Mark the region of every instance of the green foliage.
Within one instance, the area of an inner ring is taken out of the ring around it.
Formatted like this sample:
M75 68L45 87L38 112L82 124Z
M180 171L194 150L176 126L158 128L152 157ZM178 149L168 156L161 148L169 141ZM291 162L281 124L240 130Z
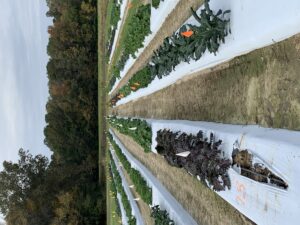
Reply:
M159 7L160 1L161 0L152 0L152 6L157 9Z
M148 86L150 82L154 79L151 73L150 68L148 65L141 70L136 73L128 82L128 83L121 88L118 93L114 98L113 97L115 103L116 102L118 101L118 96L122 95L124 97L128 96L131 92L134 92L140 89L140 88L144 88Z
M121 56L117 64L113 67L112 72L112 77L110 83L110 91L113 86L115 82L116 78L120 78L120 73L124 68L126 62L129 58L129 56L135 57L135 53L138 49L143 47L143 42L146 36L151 32L150 28L150 24L151 8L150 4L142 5L138 8L136 12L130 19L129 23L128 28L124 37L124 43Z
M118 199L117 198L117 192L116 185L114 179L112 179L110 183L110 190L112 194L113 199L114 197L116 208L116 212L119 216L120 218L121 216L121 211ZM109 169L109 172L110 178L113 178L113 175L111 169Z
M209 7L209 0L205 0L205 8L201 10L200 16L191 8L193 15L200 25L199 26L191 25L185 25L181 27L178 33L174 33L171 37L167 37L160 48L154 52L154 54L151 60L151 72L154 77L156 75L160 78L169 74L181 62L188 62L192 59L198 61L206 50L212 53L216 54L221 42L225 43L225 38L228 34L227 25L229 20L224 19L225 14L230 13L229 9L223 13L220 9L215 15ZM193 32L192 36L188 37L183 36L182 33L187 31L191 31Z
M52 214L52 209L50 205L44 205L43 200L44 199L52 200L48 194L49 188L45 180L47 176L47 169L49 165L49 160L45 157L38 155L34 157L27 151L20 149L19 152L19 159L18 163L14 163L5 161L3 164L3 171L0 172L0 212L8 219L14 217L14 212L23 212L20 216L27 221L26 224L37 224L38 221L40 225L47 224L47 221L44 221L48 216ZM31 204L31 211L27 210L27 204ZM10 221L11 223L16 222L16 220ZM37 209L42 207L43 211Z
M131 165L127 159L127 158L122 152L120 148L114 140L111 134L109 132L108 137L118 157L118 158L127 172L131 179L131 180L135 186L136 191L147 204L151 204L152 202L152 189L148 186L146 181L142 176L139 171L131 167Z
M124 39L125 49L125 54L131 55L135 58L135 53L139 48L143 47L143 42L146 36L151 33L150 28L150 23L151 9L150 4L146 4L148 5L142 5L138 8L136 13L132 18L129 24L127 34Z
M49 61L47 65L49 92L50 96L46 106L46 126L44 130L46 144L52 152L51 161L48 165L42 156L33 157L28 153L20 152L20 162L15 164L4 162L4 170L0 173L4 176L0 180L0 191L9 195L0 194L0 206L4 213L8 225L16 224L25 225L97 225L105 223L106 218L105 197L105 187L100 187L98 179L98 105L98 89L97 26L97 0L79 0L73 1L47 0L49 10L47 14L53 20L53 24L49 28L49 42L47 49L49 56Z
M222 142L221 140L215 141L215 136L211 133L209 139L204 136L202 131L199 131L197 135L178 132L174 132L164 129L165 130L158 130L156 139L157 143L156 149L159 154L163 155L166 160L170 165L186 169L191 174L200 178L204 185L209 184L214 190L219 191L225 190L226 187L230 189L231 183L228 174L228 170L231 165L231 159L223 157L220 148ZM186 158L176 155L183 152L191 152Z
M120 5L117 0L113 0L112 6L110 14L111 14L109 18L110 18L110 26L108 32L107 55L109 56L111 53L112 47L115 37L115 35L118 23L120 20ZM109 57L108 58L109 60Z
M199 23L201 25L185 25L180 28L178 32L175 33L170 37L165 38L162 45L154 52L150 63L143 69L135 74L131 79L133 81L139 80L143 81L143 86L142 85L137 88L131 89L132 82L130 82L120 89L118 95L113 98L110 105L115 105L120 98L118 97L121 93L123 98L126 96L142 87L147 87L155 78L156 76L160 79L164 76L169 75L180 62L190 62L190 60L199 60L206 50L215 54L218 50L221 42L225 43L225 38L228 34L227 26L229 22L229 19L225 19L225 15L231 11L228 10L223 12L220 9L215 15L209 7L209 0L205 0L205 8L201 11L200 16L191 8L193 15ZM193 33L191 36L187 37L181 34L188 31Z
M108 120L111 126L115 128L120 132L131 137L139 144L143 147L145 152L151 152L152 136L152 132L151 128L147 122L143 120L137 119L133 119L129 118L129 119L122 118L118 118L114 116L108 118Z
M132 214L132 209L130 203L122 185L122 180L120 175L118 171L117 170L114 160L113 160L111 155L110 154L111 160L110 169L111 169L113 176L114 181L118 192L121 196L121 200L126 213L126 215L128 219L128 224L133 225L137 224L136 223L136 220L134 216Z
M156 205L151 208L151 217L153 217L155 221L155 225L175 225L174 221L169 218L169 215L167 211L165 210L161 210L159 206L160 205Z

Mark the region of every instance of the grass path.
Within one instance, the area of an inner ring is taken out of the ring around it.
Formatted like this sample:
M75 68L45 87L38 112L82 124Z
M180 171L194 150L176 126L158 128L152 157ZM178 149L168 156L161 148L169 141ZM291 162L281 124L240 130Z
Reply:
M199 224L204 225L231 225L235 224L242 225L249 225L254 224L245 217L215 193L201 184L198 180L191 176L184 170L169 166L162 156L152 153L145 153L140 145L137 144L133 139L114 130L114 132L129 152L149 169L152 173L170 192L174 196Z
M105 134L107 126L106 121L106 108L107 104L106 97L107 97L106 90L106 83L107 69L105 60L106 50L106 30L107 32L106 25L106 19L108 0L99 0L98 3L98 115L99 137L99 179L100 183L105 184L105 158L106 152L105 150L107 145L106 140L106 134Z
M107 152L106 133L106 99L107 96L106 91L106 58L106 43L108 30L106 26L106 22L108 6L108 0L98 0L97 4L98 18L98 123L99 157L99 181L100 185L103 189L104 193L106 193L106 210L107 214L106 225L117 225L112 222L112 218L111 216L114 210L114 206L112 203L110 196L108 192L110 189L108 185L110 184L106 181L108 170L107 172L106 150ZM100 221L104 224L106 221Z
M148 96L143 97L135 101L116 107L111 110L112 114L121 116L163 119L180 119L200 121L208 121L235 124L258 124L266 127L283 128L295 130L300 130L300 34L286 40L261 49L256 50L246 55L238 57L215 68L196 73L188 77L178 81L174 84Z
M134 74L145 66L150 60L154 50L156 50L163 42L165 38L172 35L174 31L180 28L180 27L192 14L190 8L193 7L194 9L198 8L203 4L203 0L181 0L174 9L169 15L163 23L160 29L155 36L150 42L141 55L137 58L135 62L132 66L127 73L119 83L113 92L111 93L110 98L116 95L117 91L128 82L128 81Z

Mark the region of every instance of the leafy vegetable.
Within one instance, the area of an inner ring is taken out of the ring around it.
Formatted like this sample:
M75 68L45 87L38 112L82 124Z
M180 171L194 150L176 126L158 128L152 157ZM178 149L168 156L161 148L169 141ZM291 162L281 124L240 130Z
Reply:
M116 78L120 78L120 73L124 68L126 62L129 58L130 55L135 58L135 54L138 49L143 47L143 42L146 36L151 33L150 26L151 7L149 3L148 5L143 5L139 6L135 14L130 19L129 23L128 28L124 37L124 43L122 46L122 54L117 64L113 67L112 71L112 75L113 75L109 84L110 91L113 86L116 80Z
M177 132L172 132L168 130L158 130L156 140L157 144L156 148L158 153L164 156L168 163L173 166L185 168L189 173L195 176L199 176L200 180L206 185L209 184L214 190L219 191L224 190L227 186L230 190L231 184L227 171L231 165L230 159L222 157L220 146L222 142L221 140L215 141L214 135L211 133L209 139L204 136L202 131L199 131L197 135L195 135ZM189 154L185 157L177 155L178 153L189 152Z
M199 16L193 9L191 9L194 17L199 23L199 25L192 25L190 24L184 25L175 33L170 37L165 38L162 45L154 52L150 62L145 68L135 74L125 86L121 88L118 94L112 98L111 105L115 105L117 101L142 87L146 87L154 80L156 76L160 79L164 76L169 75L179 63L184 62L188 63L192 60L199 60L207 49L211 53L217 54L220 44L225 42L225 38L231 30L227 27L230 20L224 17L231 11L227 10L225 11L219 10L216 14L211 10L208 4L209 0L205 0L204 9L202 9ZM141 86L133 88L131 86L133 82L140 82L144 82ZM122 97L118 97L121 93Z
M114 116L113 117L109 117L108 120L111 126L115 128L120 132L123 134L128 135L131 137L139 144L143 147L145 152L150 152L151 150L152 138L152 132L151 128L146 121L138 119L132 119L118 118Z
M159 205L158 205L151 207L151 217L153 217L155 221L155 225L175 225L174 221L169 218L169 215L167 211L165 210L161 210Z

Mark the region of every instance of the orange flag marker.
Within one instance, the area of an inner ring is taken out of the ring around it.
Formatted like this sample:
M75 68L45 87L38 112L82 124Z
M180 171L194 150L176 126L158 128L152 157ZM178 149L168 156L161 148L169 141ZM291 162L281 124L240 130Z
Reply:
M193 35L194 32L191 30L187 30L189 31L182 32L181 35L185 37L189 37Z

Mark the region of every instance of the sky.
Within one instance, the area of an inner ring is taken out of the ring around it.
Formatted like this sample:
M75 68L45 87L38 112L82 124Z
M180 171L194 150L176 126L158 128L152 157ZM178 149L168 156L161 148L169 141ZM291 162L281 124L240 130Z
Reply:
M2 162L5 160L16 161L19 148L30 150L32 154L42 154L50 157L50 152L44 144L44 137L43 130L45 126L45 107L48 97L48 92L46 66L48 61L47 50L48 37L47 29L53 20L46 17L47 7L46 0L0 0L0 170L2 170Z

